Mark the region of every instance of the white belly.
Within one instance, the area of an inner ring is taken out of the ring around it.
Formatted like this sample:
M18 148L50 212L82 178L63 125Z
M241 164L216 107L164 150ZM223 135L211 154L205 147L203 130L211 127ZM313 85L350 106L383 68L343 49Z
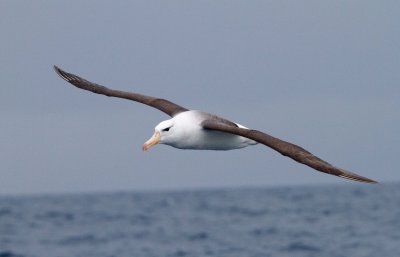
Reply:
M175 126L172 128L176 137L164 143L177 148L184 149L207 150L229 150L243 148L251 145L258 144L255 141L236 135L218 131L206 130L201 127L201 122L206 119L208 114L198 111L189 111L180 114L174 117ZM237 124L240 127L245 128L243 125Z
M252 145L256 144L257 142L243 137L227 133L215 131L205 130L200 130L195 134L192 133L183 140L171 146L182 149L207 150L230 150L242 148Z

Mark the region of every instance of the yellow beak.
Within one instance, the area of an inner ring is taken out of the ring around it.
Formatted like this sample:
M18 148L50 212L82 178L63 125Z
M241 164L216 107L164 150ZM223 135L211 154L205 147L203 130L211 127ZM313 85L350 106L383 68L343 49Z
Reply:
M160 134L157 130L150 139L143 144L142 149L143 151L147 151L150 147L159 143L160 139Z

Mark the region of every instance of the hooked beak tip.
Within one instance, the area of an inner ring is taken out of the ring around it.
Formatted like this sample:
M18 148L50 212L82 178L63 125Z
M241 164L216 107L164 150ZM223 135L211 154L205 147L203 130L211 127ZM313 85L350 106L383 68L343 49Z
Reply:
M150 147L159 143L160 141L160 133L156 131L152 137L142 145L142 149L143 151L147 151Z

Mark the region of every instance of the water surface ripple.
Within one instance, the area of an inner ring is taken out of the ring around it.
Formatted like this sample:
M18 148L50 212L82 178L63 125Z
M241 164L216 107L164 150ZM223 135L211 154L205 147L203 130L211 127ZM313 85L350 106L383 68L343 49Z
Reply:
M219 257L232 256L237 257L296 256L303 257L374 257L378 256L400 257L400 184L379 185L377 186L352 184L347 186L288 187L257 189L201 190L197 191L93 194L49 196L0 197L0 257L109 257L113 256L162 257L210 256Z

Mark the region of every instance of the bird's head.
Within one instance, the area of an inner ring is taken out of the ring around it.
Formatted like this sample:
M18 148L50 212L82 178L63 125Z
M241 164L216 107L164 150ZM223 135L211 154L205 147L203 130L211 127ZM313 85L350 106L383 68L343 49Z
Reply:
M174 132L173 134L174 128L174 122L171 118L170 120L166 120L161 122L155 127L155 131L152 137L147 141L143 144L142 149L143 151L147 151L150 147L159 143L164 144L168 144L174 142Z

